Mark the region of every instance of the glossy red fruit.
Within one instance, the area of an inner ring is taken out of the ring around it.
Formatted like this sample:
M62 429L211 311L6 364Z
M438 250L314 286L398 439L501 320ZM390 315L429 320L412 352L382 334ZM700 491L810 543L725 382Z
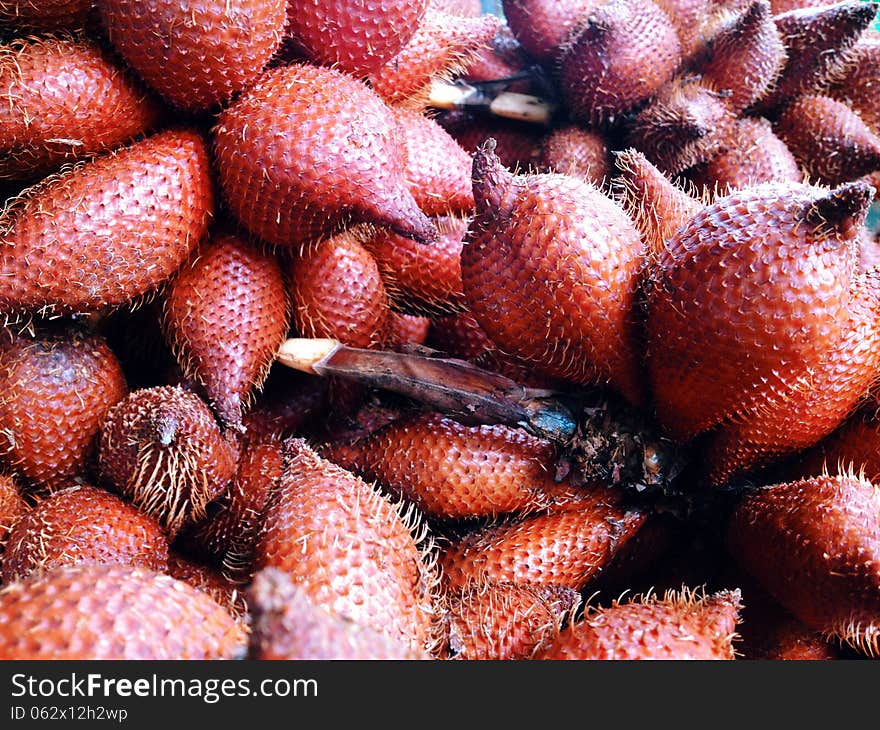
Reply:
M559 60L559 84L566 107L574 119L594 126L613 122L656 94L662 86L672 79L682 60L681 42L668 15L650 0L610 0L593 11L573 32Z
M512 31L525 50L538 61L545 64L551 64L556 61L565 42L574 29L588 17L591 12L602 5L601 0L503 0L502 5L505 17Z
M288 273L294 328L302 337L333 338L349 346L367 348L380 346L388 338L391 315L388 296L376 262L353 231L346 231L303 250L299 256L294 257L288 268Z
M109 40L126 61L154 89L173 105L188 112L201 112L213 109L252 84L279 46L286 20L286 0L205 0L185 4L171 0L95 0Z
M257 573L248 589L248 598L253 618L253 631L250 641L249 658L257 660L396 660L429 659L428 653L414 649L385 633L365 625L360 625L346 617L322 608L310 598L306 589L295 584L287 573L275 568L265 568Z
M428 517L440 519L460 519L512 513L525 514L538 511L556 503L570 501L579 493L567 484L555 481L556 450L551 443L530 436L521 430L502 426L466 426L439 414L427 413L400 418L353 443L329 445L321 451L329 459L369 481L375 481L394 496L412 502Z
M97 311L134 302L155 290L179 268L205 235L213 209L210 163L204 141L197 132L170 129L111 154L86 163L29 189L23 198L5 210L0 263L0 311L10 312L66 314Z
M173 279L165 296L164 325L166 335L185 373L204 386L208 399L221 420L228 425L240 425L243 410L250 401L255 390L261 387L277 352L289 329L288 296L281 268L275 255L262 251L233 234L220 234L214 236Z
M168 540L157 522L117 496L99 488L86 485L67 488L56 492L41 501L16 522L10 533L2 563L2 582L6 584L22 579L34 572L45 572L59 566L81 564L118 564L163 571L168 558Z
M195 395L178 386L165 386L134 391L109 411L100 435L99 468L102 479L144 511L156 517L172 537L186 524L204 519L207 504L225 492L236 468L237 452L221 433L219 426L205 403Z
M434 572L421 543L422 534L412 511L404 515L400 506L393 504L367 483L319 456L301 440L287 441L287 465L279 487L268 506L256 552L255 570L276 566L289 574L293 583L301 587L315 605L386 634L415 651L427 651L435 642Z
M603 488L597 489L581 499L543 514L509 519L501 523L477 529L451 544L443 553L440 560L441 573L449 591L465 587L470 582L510 582L541 586L560 585L580 591L595 577L599 575L614 556L638 531L646 520L646 513L639 509L628 509L622 506L619 493Z
M393 347L399 350L412 345L425 345L430 329L431 320L424 316L401 314L393 311L389 337L389 342L394 343Z
M498 17L490 15L467 17L449 14L433 7L429 7L414 35L398 54L370 73L367 78L372 89L389 104L412 106L417 109L422 108L427 100L431 83L434 79L450 79L465 71L471 61L488 48L501 23Z
M647 304L648 366L657 416L669 433L684 441L722 421L742 414L750 401L758 411L764 395L805 365L816 363L838 340L842 324L849 319L850 283L855 264L854 242L871 198L864 186L851 185L832 190L791 183L767 183L723 196L699 212L667 242L667 258L652 271L653 283Z
M463 660L510 660L529 659L558 634L565 618L576 610L582 600L578 592L559 586L542 586L536 587L511 583L488 583L469 587L449 597L446 621L448 625L448 641L447 658Z
M0 25L15 27L18 31L27 30L43 33L64 30L73 30L81 28L85 25L88 15L94 3L93 0L1 0L0 5Z
M720 592L704 596L685 590L678 594L669 591L662 599L655 596L638 597L627 602L615 601L611 607L594 610L562 632L537 658L548 660L733 660L736 654L734 643L741 605L741 596L738 590Z
M729 148L712 157L708 162L691 169L688 173L688 179L699 189L718 195L766 182L802 182L805 176L789 147L774 133L769 121L763 118L743 117L737 119L732 141Z
M535 163L539 171L563 173L583 178L598 187L603 185L611 175L611 156L606 139L596 131L584 129L573 124L553 130L543 141Z
M836 185L880 170L880 137L867 126L861 118L844 103L823 95L805 95L799 97L785 107L779 116L774 127L776 134L783 140L810 178L824 184Z
M707 60L699 65L703 82L713 89L726 95L726 102L734 112L739 113L749 107L767 92L785 63L786 51L767 0L755 0L716 32L709 44Z
M430 245L423 245L384 229L376 229L364 238L363 245L371 254L376 263L389 298L396 309L407 312L438 316L462 311L466 307L461 275L461 255L470 220L453 216L434 220L438 231L438 239Z
M63 567L12 584L0 591L0 655L7 659L53 660L60 659L125 659L133 660L238 659L245 653L247 641L245 632L221 606L208 596L180 581L147 569L110 565L83 565Z
M405 179L405 146L391 111L366 85L336 70L301 64L272 69L220 114L213 133L218 176L231 211L248 230L271 243L281 245L301 244L326 235L350 223L365 222L386 225L401 234L424 240L433 238L434 231L408 190Z
M637 230L621 208L589 184L563 174L512 175L488 148L477 152L474 164L474 194L478 206L469 242L462 252L462 282L471 313L497 346L545 374L579 383L608 382L634 403L642 399L641 367L636 355L635 296L645 251Z
M705 444L703 457L708 482L722 484L737 476L814 445L834 431L862 402L876 382L880 368L880 269L873 269L858 276L853 283L850 302L842 320L839 335L813 360L785 370L770 380L769 387L743 409L743 415L718 430ZM798 423L796 430L791 428L792 423Z
M103 338L63 325L55 330L46 329L33 336L24 333L15 335L0 348L0 428L4 436L2 460L30 485L51 489L62 487L88 476L92 469L98 435L109 409L124 398L128 391L125 378L119 363Z
M0 107L0 177L20 179L39 177L58 170L65 163L74 162L120 145L152 128L160 119L160 108L118 63L91 41L48 37L16 40L0 49L0 74L4 79L4 92L8 101Z
M472 213L474 205L471 181L471 156L436 121L415 111L400 109L394 113L405 139L407 160L405 174L408 187L421 210L429 216L466 215Z
M289 0L287 12L288 20L285 33L300 56L315 63L336 67L355 76L362 76L374 70L396 55L410 40L422 21L429 0L325 0L321 2L300 2Z
M851 473L862 474L869 481L875 484L880 484L880 425L873 404L869 402L866 406L846 420L841 426L811 449L800 455L793 461L791 471L800 478L816 477L825 474Z
M16 521L20 518L30 509L30 505L25 501L13 479L7 475L0 475L0 557L10 532Z
M756 489L746 494L731 516L727 530L727 540L731 556L781 604L812 629L835 637L872 657L878 654L880 591L880 497L876 485L851 475L818 477Z

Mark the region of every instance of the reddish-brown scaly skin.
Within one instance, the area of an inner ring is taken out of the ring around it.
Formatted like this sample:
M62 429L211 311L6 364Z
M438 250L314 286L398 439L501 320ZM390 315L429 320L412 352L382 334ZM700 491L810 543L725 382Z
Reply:
M474 205L470 174L472 161L471 157L445 129L432 119L412 110L398 109L395 114L405 142L407 159L405 177L409 189L422 211L429 216L466 215L472 213Z
M56 171L65 163L73 162L118 146L153 127L160 119L160 108L118 63L91 41L68 38L30 38L14 41L0 49L0 78L2 82L4 103L0 105L0 178L30 179Z
M673 25L678 35L681 45L682 65L690 65L704 53L707 41L712 34L712 22L713 12L717 12L717 8L713 8L713 0L655 0L656 5L664 11Z
M110 41L131 67L154 89L173 105L188 112L200 112L213 109L252 84L279 46L286 20L286 0L198 0L184 4L171 0L97 0L97 6Z
M733 644L741 606L740 591L733 590L700 597L686 592L682 595L667 593L662 599L655 597L637 598L625 603L616 601L610 607L593 611L563 631L549 647L535 658L550 660L733 660L736 654Z
M857 179L862 176L880 170L880 138L844 103L822 95L803 95L787 105L780 114L774 126L774 131L783 140L810 178L824 184L833 185Z
M464 112L453 111L437 119L466 151L473 154L490 138L495 140L496 146L494 151L504 166L511 169L530 168L535 162L543 141L543 134L541 128L535 124L499 118L477 117Z
M393 311L389 340L397 350L410 345L424 345L427 339L430 330L431 320L427 317L397 313Z
M481 50L469 62L467 68L463 73L463 79L469 83L506 79L526 71L534 64L534 60L522 47L507 24L503 23L498 28L488 47ZM532 82L527 72L523 78L511 81L506 89L513 92L530 93Z
M659 168L667 174L674 175L707 160L730 146L736 122L736 116L725 95L710 88L696 77L680 77L663 88L658 94L627 126L626 143L642 152Z
M478 151L474 164L474 188L477 210L469 242L462 252L462 280L470 311L497 346L547 375L580 383L609 382L633 403L642 400L642 377L636 355L635 297L645 250L637 230L621 208L586 182L561 174L512 175L491 151Z
M41 501L16 522L10 533L2 563L2 582L6 584L23 579L34 572L45 572L59 566L81 564L118 564L163 571L168 558L168 541L158 522L119 497L102 489L85 485L59 490Z
M581 597L577 592L561 586L530 586L511 583L487 583L469 587L448 597L446 620L448 627L448 645L445 658L464 660L510 660L529 659L560 631L564 619L580 605Z
M574 29L588 17L590 13L602 4L602 0L503 0L502 5L507 22L522 47L538 61L544 64L553 64L558 57L562 46Z
M653 283L647 304L648 367L657 417L673 437L684 440L744 410L750 401L757 408L767 392L806 365L813 366L838 340L842 325L849 317L850 283L856 261L854 242L870 201L864 186L850 185L833 191L799 184L771 182L721 197L698 213L667 242L666 251L652 272Z
M794 10L798 9L820 7L828 4L826 0L771 0L771 8L774 15L779 15Z
M43 33L82 28L93 5L93 0L1 0L0 5L0 25L15 27L18 31L28 30Z
M728 547L732 556L749 573L781 604L812 629L834 637L871 656L877 656L880 606L880 493L871 483L853 476L842 475L818 477L760 488L746 494L731 516L727 530Z
M329 611L315 603L304 588L295 584L286 572L273 568L267 568L258 572L248 589L248 600L253 618L253 631L250 641L249 658L259 660L407 660L431 658L426 652L411 648L405 643L378 630L356 623L345 616Z
M208 595L227 610L236 620L246 627L248 610L244 591L240 585L234 582L210 566L199 563L176 551L171 551L166 564L163 569L170 576L187 584Z
M846 0L838 3L802 10L792 10L773 17L786 49L787 60L770 91L759 100L756 106L758 111L777 109L794 97L816 91L837 74L847 58L847 51L852 48L875 17L877 7L872 3L865 3L858 0Z
M604 488L596 488L594 492L546 513L511 519L475 530L449 546L440 558L441 573L449 591L462 588L470 582L492 581L521 583L540 586L561 585L580 591L596 577L630 538L637 533L646 520L647 514L641 509L629 510L620 505L620 494Z
M804 175L791 151L782 140L774 134L770 122L762 118L743 117L736 120L733 141L729 148L714 156L706 163L691 169L688 173L688 178L697 188L720 194L766 182L803 182Z
M218 234L199 250L198 255L178 272L172 281L165 296L164 325L166 335L186 375L203 385L209 401L223 424L237 426L254 390L260 387L289 328L288 297L282 270L275 255L260 250L233 234Z
M594 126L614 122L620 115L630 111L651 97L672 78L682 59L681 44L677 33L666 13L650 0L611 0L595 9L573 32L559 60L559 83L566 108L575 119Z
M291 261L287 271L292 305L293 324L298 334L303 337L333 338L349 346L367 348L379 346L387 339L390 322L389 300L376 262L353 231L346 231L305 249Z
M469 360L473 360L496 347L474 317L468 311L459 314L434 318L429 336L428 345L441 352L453 357Z
M109 409L127 395L126 381L118 360L102 338L66 325L54 330L47 329L34 336L23 333L12 336L11 342L0 347L0 428L3 434L2 460L25 481L35 486L50 489L64 486L89 474L95 454L96 439Z
M748 471L812 446L831 433L854 411L876 383L880 372L880 269L872 269L854 280L849 305L843 315L839 334L811 361L786 369L768 381L769 387L757 395L744 407L742 416L725 425L706 443L703 457L708 481L713 484L722 484Z
M288 21L285 33L298 53L312 62L335 67L356 76L362 76L374 70L393 57L408 43L419 26L426 11L429 0L311 0L305 2L289 0L287 12Z
M13 479L7 475L0 475L0 555L1 557L10 532L15 523L30 509L30 505L25 501Z
M390 105L410 105L420 109L424 104L432 80L453 77L465 70L470 62L482 51L489 48L501 21L492 15L481 15L477 17L462 17L429 8L415 34L397 55L368 75L368 81L373 90Z
M375 481L394 496L414 503L427 518L456 519L490 516L514 512L525 514L543 509L555 503L569 501L577 495L577 490L554 481L556 450L550 443L531 436L521 430L502 426L467 426L433 412L401 418L353 443L330 445L321 450L325 457L369 481Z
M875 484L880 484L880 425L873 404L867 406L846 420L841 426L811 449L793 459L791 473L796 478L816 477L828 473L832 474L852 472L858 474L863 473L866 479Z
M270 70L220 114L213 130L216 168L230 210L249 231L276 245L302 244L327 235L351 222L367 222L385 225L402 234L423 240L433 239L434 231L408 190L405 179L405 146L391 110L365 85L338 70L298 64Z
M480 0L431 0L429 7L435 10L467 17L474 17L479 16L482 12L482 4Z
M880 130L880 63L880 33L875 32L864 37L849 53L840 74L831 85L827 92L829 96L845 103L876 133Z
M268 506L256 551L255 570L272 567L283 569L316 605L391 636L417 651L428 650L435 642L434 572L420 546L412 517L403 517L399 509L367 483L319 456L302 441L286 441L287 465L279 486Z
M767 0L756 0L718 31L709 44L707 60L699 65L704 83L715 90L727 94L726 102L734 112L739 113L750 106L767 92L785 62L786 52L778 29L773 21Z
M605 138L596 131L584 129L575 125L569 125L552 131L543 141L535 162L537 169L542 172L556 172L584 178L595 186L602 186L610 176L611 172L610 152Z
M209 514L205 520L195 525L180 536L180 542L201 555L222 565L226 572L237 577L250 575L255 542L261 526L266 505L272 493L277 487L283 471L283 461L280 441L249 444L244 448L239 461L237 474L223 497L208 508Z
M104 482L125 496L146 512L156 517L173 538L184 524L204 519L206 506L225 491L236 470L237 451L223 436L209 408L199 397L177 385L136 390L111 409L101 431L99 447L99 471Z
M665 256L666 242L694 215L705 206L683 189L677 186L640 152L631 148L616 154L615 165L618 173L613 183L614 192L641 234L650 261Z
M328 379L318 378L303 374L281 365L277 365L271 368L263 389L257 396L253 406L243 419L246 439L252 443L283 438L297 434L311 422L319 418L321 413L325 412L328 398Z
M106 659L146 660L221 659L239 658L246 652L247 634L227 611L208 596L180 581L147 569L112 565L83 565L62 567L8 586L0 592L0 654L6 659L54 660L61 659L91 660Z
M466 307L461 277L461 254L469 225L468 218L446 217L434 220L438 231L438 240L429 245L423 245L384 229L376 229L364 238L363 245L374 258L389 297L394 307L405 312L425 314L431 316L446 315L461 311Z
M97 311L133 302L155 290L179 268L205 235L214 208L209 156L203 139L196 131L169 130L82 165L29 189L24 198L4 212L0 265L0 311L63 314Z

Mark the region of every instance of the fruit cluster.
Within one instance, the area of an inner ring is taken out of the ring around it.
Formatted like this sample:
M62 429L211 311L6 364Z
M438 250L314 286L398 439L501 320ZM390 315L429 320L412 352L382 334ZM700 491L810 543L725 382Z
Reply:
M507 659L837 658L880 654L880 416L880 241L865 223L880 177L880 46L874 3L747 0L503 0L503 14L490 15L468 0L0 0L0 172L7 201L0 230L0 658Z

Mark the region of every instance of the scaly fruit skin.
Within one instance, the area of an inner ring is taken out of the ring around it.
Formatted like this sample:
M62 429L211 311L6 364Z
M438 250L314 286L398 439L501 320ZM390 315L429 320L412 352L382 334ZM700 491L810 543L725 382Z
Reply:
M476 153L489 138L494 139L496 144L495 152L504 166L511 169L532 168L543 144L543 138L536 125L516 120L478 117L465 112L451 111L438 118L438 122L448 131L465 150L472 154Z
M816 359L836 342L843 322L849 318L850 282L855 263L853 243L868 203L862 188L844 187L834 191L799 184L767 183L723 196L694 216L668 242L663 257L652 272L653 284L647 304L648 366L657 415L664 427L676 438L684 441L741 411L749 399L754 402L788 372Z
M647 517L645 511L624 509L620 504L620 495L608 489L598 487L594 492L578 500L545 513L507 521L475 530L448 547L440 558L441 572L449 591L462 588L470 582L511 582L542 586L561 585L580 591L601 572L614 556L643 525Z
M11 342L0 348L0 427L4 440L2 458L14 471L34 486L51 489L65 486L89 474L95 454L96 440L108 411L126 396L128 390L121 366L103 338L68 326L39 332L35 337L25 333L14 335Z
M395 115L405 140L407 160L405 174L408 187L421 210L428 216L465 215L472 213L474 205L471 181L472 158L445 129L432 119L418 112L404 109L397 109Z
M433 79L451 78L466 70L470 62L488 48L500 25L500 19L490 15L481 15L473 18L457 16L429 7L414 35L398 54L368 75L368 80L372 89L388 103L397 106L409 106L418 109L424 106Z
M449 597L446 619L448 626L448 646L446 658L464 660L510 660L529 659L559 632L564 618L579 606L581 597L575 590L559 586L545 586L535 587L510 583L488 583L471 586Z
M610 176L611 172L610 152L605 138L597 132L584 129L576 125L570 125L553 130L543 141L535 162L537 169L542 172L557 172L583 178L598 187L603 185Z
M78 29L84 26L88 15L93 5L93 0L1 0L0 5L0 26L14 26L18 31L29 30L43 33Z
M21 495L18 488L12 478L7 475L0 475L0 557L1 557L10 532L15 523L29 510L30 506Z
M268 505L256 551L255 570L272 567L284 570L316 605L388 635L416 651L428 650L435 642L434 575L415 535L416 527L414 521L372 487L349 472L320 457L301 440L289 440L286 444L287 465L279 486Z
M602 5L602 0L503 0L502 5L505 17L513 33L524 49L540 63L552 65L556 60L567 38L577 26L585 20L593 10Z
M390 329L389 340L393 348L400 350L410 345L425 345L430 329L431 320L424 316L401 314L393 311Z
M581 383L608 381L634 403L642 399L641 371L635 352L637 335L634 310L644 251L640 235L622 209L589 184L565 175L543 174L515 176L503 167L492 151L478 151L474 161L474 191L477 208L470 241L461 254L462 280L471 313L496 345L547 375Z
M563 99L570 114L577 120L595 126L613 122L621 115L630 111L651 97L672 78L682 59L680 40L667 14L650 0L611 0L594 10L572 33L559 61L559 81Z
M321 414L327 407L329 386L327 380L307 375L278 364L272 367L263 389L258 395L253 406L243 419L246 440L251 443L282 439L298 434Z
M111 409L101 431L99 447L99 469L102 479L145 511L158 519L172 537L184 525L204 518L206 506L224 492L236 470L237 452L225 438L206 404L197 396L178 386L165 386L134 391Z
M566 484L559 484L554 480L556 451L551 443L530 436L521 430L502 426L466 426L435 412L401 418L353 443L331 444L321 450L325 457L369 481L377 482L394 496L414 503L426 517L441 519L459 519L499 515L514 512L521 515L538 511L554 504L576 498L577 492Z
M244 591L241 586L210 566L199 563L174 550L169 554L167 564L161 569L172 577L185 583L208 595L227 610L242 626L247 627L247 620L248 608Z
M287 335L289 324L287 291L281 268L274 254L261 251L232 234L219 234L200 249L198 255L174 277L165 296L164 325L166 336L186 374L203 385L210 403L224 424L237 426L253 392L263 384L278 348Z
M595 610L562 632L538 659L552 660L732 660L736 657L733 643L741 605L740 591L733 590L700 597L688 591L681 594L668 593L661 599L654 597L637 598L625 603L615 601L611 607Z
M859 116L875 133L880 132L880 104L877 99L880 94L880 36L876 33L863 39L848 53L845 65L827 91L829 96L843 102Z
M439 234L437 241L427 246L380 228L365 237L362 243L375 260L387 293L394 308L401 311L432 316L447 315L462 311L466 307L461 276L461 255L470 220L456 217L445 217L434 220Z
M97 6L110 41L131 67L154 89L173 105L189 112L208 111L229 100L233 94L247 88L258 76L280 44L286 19L286 0L199 0L185 4L172 0L97 0Z
M118 146L153 127L159 120L161 112L158 106L123 69L92 41L49 37L16 40L0 49L0 73L7 102L0 106L0 178L29 179L53 172L63 165Z
M707 162L688 171L687 177L699 189L723 195L735 190L767 182L803 182L804 175L791 151L781 139L775 135L768 120L761 118L742 117L737 120L732 144L729 148L713 157Z
M871 483L851 475L823 476L760 488L747 493L731 515L727 530L728 549L737 562L749 573L782 605L811 628L838 639L871 656L877 656L880 626L880 492Z
M39 502L17 522L10 533L2 563L2 582L6 584L23 579L35 572L43 573L59 566L82 564L117 564L163 571L168 559L168 540L157 522L117 496L99 488L86 485L70 487L56 492Z
M248 601L251 607L254 628L250 640L249 658L257 660L407 660L431 658L424 652L416 650L380 631L357 623L342 615L333 613L319 606L310 598L306 589L295 584L287 573L275 568L265 568L257 573L248 589Z
M289 283L294 327L301 337L333 338L351 347L370 348L382 345L388 336L391 315L388 296L376 262L360 242L358 235L351 231L346 231L311 246L293 258L287 270Z
M363 76L379 67L398 53L410 40L420 24L427 8L428 0L325 0L305 2L289 0L285 33L301 56L315 63L336 67L355 76Z
M53 660L62 659L90 660L105 659L147 660L190 659L235 659L246 653L247 634L221 606L208 596L180 581L147 569L122 566L83 565L63 567L12 584L0 591L0 655L7 659Z
M223 498L209 508L209 517L181 535L178 541L209 559L220 563L228 574L236 576L249 575L252 567L254 545L261 528L263 517L269 498L277 487L283 472L283 460L280 440L262 443L254 443L245 447L240 458L235 478Z
M478 17L482 12L482 5L481 0L431 0L429 7L435 10L467 17Z
M306 65L294 65L270 70L221 113L213 131L217 173L231 211L248 230L275 245L302 244L325 236L350 223L365 222L385 225L402 234L423 240L433 239L434 231L408 190L405 180L405 146L390 109L367 86L337 70Z
M769 382L770 387L744 409L744 415L723 426L704 445L702 454L707 482L718 486L750 470L766 465L779 458L813 446L831 433L854 411L876 383L880 372L880 268L858 276L853 285L850 304L842 322L839 335L816 360L785 371Z
M866 479L875 484L880 484L880 422L877 418L874 408L866 407L849 418L837 429L813 448L798 456L792 466L792 472L800 478L816 477L825 474L849 473L864 474Z
M820 183L834 185L857 179L862 176L880 170L880 138L844 103L822 95L802 95L792 102L781 112L774 127L776 133L788 147L809 176Z
M0 260L0 312L65 314L95 312L135 301L155 290L179 268L205 235L214 208L209 156L203 138L194 131L168 130L111 154L86 163L30 189L23 199L6 210Z

